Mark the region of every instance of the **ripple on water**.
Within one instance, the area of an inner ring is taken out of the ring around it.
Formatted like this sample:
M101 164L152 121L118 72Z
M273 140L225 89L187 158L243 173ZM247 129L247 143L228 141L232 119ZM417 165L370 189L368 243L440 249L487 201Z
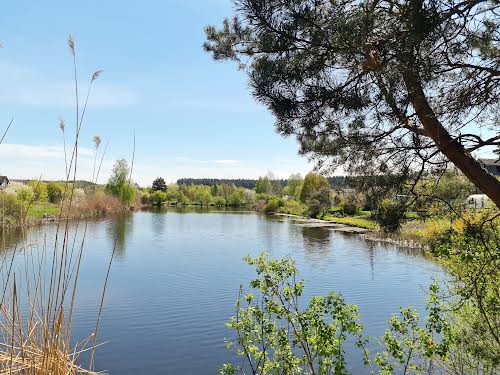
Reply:
M290 255L295 261L306 282L305 299L315 295L324 295L331 290L342 293L348 303L358 303L367 336L382 336L388 317L402 306L413 304L421 313L425 303L423 290L435 275L443 277L442 268L414 253L402 252L392 245L382 245L324 228L311 228L293 225L286 219L278 221L254 213L186 212L176 210L141 212L128 216L89 224L83 266L80 275L74 334L82 338L94 329L106 269L115 241L119 239L109 281L98 339L109 342L98 349L96 365L115 374L213 374L221 363L233 359L233 354L224 348L224 337L232 333L223 325L234 312L234 305L240 284L247 284L254 275L252 269L242 261L243 256L266 250L276 257ZM355 374L364 372L353 363L359 363L359 354L349 354ZM32 234L32 238L43 238L44 229L38 228ZM369 344L372 350L378 348L375 340Z

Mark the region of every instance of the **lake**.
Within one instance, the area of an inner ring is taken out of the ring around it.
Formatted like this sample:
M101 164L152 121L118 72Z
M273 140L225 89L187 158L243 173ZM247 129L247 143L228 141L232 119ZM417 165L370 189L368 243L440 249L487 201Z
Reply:
M254 275L253 269L242 261L243 255L256 255L265 250L275 257L292 256L306 282L305 293L307 297L326 294L330 289L343 294L347 302L359 305L361 318L365 325L365 334L379 338L385 330L387 319L401 307L411 305L424 312L425 290L434 277L444 278L444 272L440 266L422 256L419 251L399 249L395 246L367 241L360 236L337 232L331 229L305 227L287 218L267 216L245 211L218 211L211 209L168 209L141 211L89 223L79 282L78 300L74 320L73 338L85 338L94 328L105 274L115 241L117 246L110 276L99 334L99 342L105 342L96 352L96 369L108 371L112 374L215 374L220 365L235 358L225 347L223 338L232 334L224 325L234 312L234 305L240 284L247 284ZM54 234L55 225L29 229L29 241L40 244L46 234L49 239ZM353 353L348 357L355 374L362 374L366 371L358 366L359 359ZM9 254L16 237L7 237L3 254ZM72 230L81 230L81 223L72 223ZM370 347L377 348L375 338Z

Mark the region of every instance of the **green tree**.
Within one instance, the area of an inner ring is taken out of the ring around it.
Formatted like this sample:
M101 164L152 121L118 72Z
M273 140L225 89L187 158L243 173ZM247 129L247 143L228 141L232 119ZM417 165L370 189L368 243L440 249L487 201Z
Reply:
M310 172L305 176L300 196L300 201L307 203L308 199L312 197L317 192L323 188L329 188L329 184L327 179L320 175Z
M307 200L307 204L309 213L311 217L322 218L326 212L330 209L331 205L330 188L323 185L319 190L314 191L311 195Z
M58 203L62 200L64 193L64 185L60 183L56 182L51 182L47 184L47 191L48 199L50 203Z
M121 159L116 161L111 175L106 186L106 192L120 199L123 204L128 205L134 200L135 196L135 190L129 181L129 169L127 163L125 159Z
M287 195L291 196L296 199L299 199L304 181L304 180L300 174L292 174L288 179L287 184L284 191Z
M48 201L48 197L47 184L42 181L33 181L33 180L28 183L28 185L31 189L33 192L33 199L38 202L46 202Z
M500 135L490 132L497 128L500 98L499 39L498 35L500 3L492 0L476 1L433 1L411 0L392 1L322 0L315 1L249 0L235 0L237 14L232 20L224 19L222 28L207 26L205 48L217 60L235 60L248 72L253 95L271 110L275 117L278 132L286 136L295 135L301 146L301 152L319 161L319 166L338 165L353 173L375 175L389 171L399 175L422 176L422 171L438 167L444 168L449 160L500 208L500 181L484 170L471 152L500 145Z
M17 191L17 199L24 203L28 203L32 201L34 198L34 193L31 187L29 186L24 186Z
M159 190L154 190L149 196L149 203L155 206L161 206L165 204L167 200L167 195L168 194L163 191Z
M382 201L375 213L375 219L385 233L391 233L398 232L402 227L402 225L406 217L407 208L404 202L393 202L390 198Z
M340 374L348 373L345 357L345 341L352 339L366 357L367 352L364 348L366 341L362 335L362 326L359 320L358 307L346 304L341 296L332 292L325 297L313 297L305 307L299 307L299 300L303 293L304 283L299 277L295 264L289 257L281 260L268 258L268 254L264 253L257 258L246 257L245 261L256 269L257 278L250 282L251 290L241 289L236 305L236 314L226 326L238 332L237 341L228 343L228 347L236 347L238 354L243 358L243 366L236 366L226 363L221 369L220 374L232 374L236 372L256 374L327 374L331 373Z
M257 194L269 194L270 189L271 190L270 186L270 182L268 178L266 177L259 177L255 187L255 190Z
M162 177L158 177L153 181L151 190L154 191L159 191L166 192L167 190L167 186L165 181Z

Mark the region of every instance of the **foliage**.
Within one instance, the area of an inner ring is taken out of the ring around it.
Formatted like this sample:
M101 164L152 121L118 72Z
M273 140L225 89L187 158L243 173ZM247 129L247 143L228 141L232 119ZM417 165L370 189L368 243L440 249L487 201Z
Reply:
M461 349L456 355L466 362L469 367L465 373L475 373L483 367L485 372L500 368L500 294L500 221L497 215L496 219L480 217L462 219L460 224L441 236L434 244L431 253L445 264L452 278L450 293L455 296L454 315L457 319L458 323L455 328L457 340L455 345Z
M315 193L323 188L329 188L329 184L327 179L320 175L310 172L305 176L302 189L300 195L300 201L306 203L307 203L308 199L312 197Z
M213 202L214 205L218 207L221 207L226 205L226 202L224 198L220 196L215 196Z
M166 192L159 190L155 190L150 194L149 199L149 203L155 206L161 206L165 204L167 200L167 196Z
M326 212L330 209L331 205L330 188L325 186L318 190L314 191L307 200L308 211L311 217L322 218Z
M33 200L39 202L47 202L48 200L48 188L46 183L42 181L29 181L28 186L32 189L33 193Z
M294 263L290 258L278 259L270 258L266 252L255 258L245 257L245 261L256 268L257 278L250 282L251 290L240 289L236 304L236 313L226 326L236 331L235 339L226 339L227 347L234 350L242 358L241 365L225 364L220 370L221 374L249 373L256 374L348 374L344 345L347 341L360 348L367 373L374 373L371 363L373 358L380 374L390 375L395 373L408 374L473 373L493 375L499 367L498 344L490 335L499 328L498 321L483 319L478 305L467 303L455 308L443 298L442 289L435 284L430 284L426 307L427 315L425 321L421 320L416 310L411 307L401 308L399 314L391 316L388 327L382 339L384 350L370 355L366 348L370 342L364 338L357 307L346 303L340 295L331 292L325 297L314 297L306 304L303 300L304 282L300 278ZM498 319L498 301L493 299L484 304L490 319ZM458 301L469 301L471 294L462 296ZM490 278L487 282L498 285L498 278ZM493 323L492 327L485 326L489 322ZM456 286L463 288L460 281ZM493 264L491 270L499 264Z
M27 203L32 201L34 196L33 190L28 186L24 186L17 191L17 199L24 203Z
M438 198L451 203L456 201L460 204L471 194L473 194L476 190L474 186L463 174L452 171L447 171L442 174L429 176L421 180L417 186L416 192L421 196Z
M359 194L347 194L340 197L340 207L344 215L354 215L358 214L363 207L363 197Z
M51 203L60 203L63 197L65 189L63 184L61 183L55 182L51 182L47 184L47 191L48 201Z
M294 199L298 199L300 196L304 180L300 174L293 174L287 179L287 184L284 190L284 193L294 198Z
M129 178L129 169L127 163L125 159L121 159L116 161L114 166L113 171L106 186L106 191L121 200L122 203L126 205L132 203L135 197L135 191L134 187L130 185Z
M266 213L274 213L278 212L280 208L284 205L284 201L282 199L275 197L273 197L267 201L264 211Z
M385 199L387 200L383 200L375 213L374 217L377 222L385 233L391 233L398 232L402 227L403 223L406 218L407 209L405 204L401 202L395 202L389 199Z
M482 168L470 152L500 145L500 138L494 135L488 138L481 129L493 129L497 126L500 97L498 54L500 47L498 35L500 2L496 1L402 1L393 4L374 0L318 1L236 0L236 17L224 20L221 28L207 26L205 49L217 60L234 60L248 73L253 95L274 114L278 132L285 136L295 135L301 147L300 152L317 161L319 167L332 169L340 165L352 174L377 175L388 172L417 179L433 168L445 169L449 160L500 207L500 182Z
M23 206L21 201L17 199L15 195L2 192L0 192L0 218L2 226L7 225L12 225L18 223L22 219L23 213Z
M346 304L341 296L332 292L325 297L313 297L304 310L299 307L299 301L304 291L304 283L299 277L295 264L290 258L279 260L270 258L264 253L256 258L246 257L245 261L256 268L257 278L250 282L251 292L241 289L236 303L236 314L226 326L238 332L235 341L227 340L227 347L235 349L237 354L243 358L243 364L238 366L226 363L220 370L220 374L233 374L237 371L255 374L296 374L300 373L321 374L347 374L344 343L352 339L361 350L367 362L366 340L362 336L362 326L359 320L358 307Z
M377 353L375 359L380 374L391 375L395 373L410 374L427 374L434 373L435 362L445 360L454 337L447 319L446 307L441 303L438 295L439 289L436 285L431 285L429 289L429 300L427 304L428 317L425 326L421 328L419 314L411 307L400 309L400 316L394 315L389 319L389 327L386 331L383 340L386 350L382 353Z
M250 179L225 179L203 178L183 178L177 180L176 185L199 185L212 186L217 185L219 186L225 184L229 185L233 185L237 187L241 187L247 189L254 189L256 184L256 180ZM215 196L218 194L212 194Z
M307 211L307 206L300 202L296 200L289 199L285 201L283 206L279 208L279 212L282 213L295 215L302 216L306 215Z
M281 195L282 191L282 184L285 182L282 180L278 180L270 171L267 175L258 179L255 186L255 193L260 194Z
M162 177L158 177L153 181L151 189L153 191L159 191L166 192L167 190L167 186L165 181Z

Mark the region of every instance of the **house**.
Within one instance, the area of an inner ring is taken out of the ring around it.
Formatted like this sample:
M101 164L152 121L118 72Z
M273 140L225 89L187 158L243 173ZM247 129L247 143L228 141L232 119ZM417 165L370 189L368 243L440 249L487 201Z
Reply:
M480 208L484 208L488 205L489 201L489 199L487 195L483 194L474 194L470 196L465 200L465 204L467 208L473 208L475 209Z
M8 186L10 181L9 180L7 176L0 176L0 189L4 189Z
M487 171L495 176L500 176L500 159L493 159L481 158L483 159L478 159L478 160Z

